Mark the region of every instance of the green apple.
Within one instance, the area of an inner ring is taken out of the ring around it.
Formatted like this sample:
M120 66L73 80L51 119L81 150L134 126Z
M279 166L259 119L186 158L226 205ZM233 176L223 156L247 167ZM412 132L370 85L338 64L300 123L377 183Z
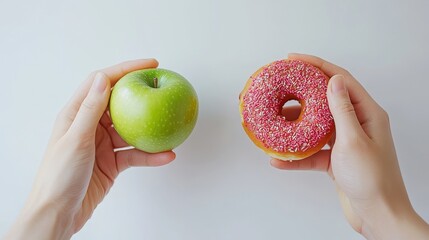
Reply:
M163 69L145 69L129 73L123 77L117 82L112 91L110 101L110 114L114 127L121 137L129 144L143 151L151 153L161 152L171 150L183 143L192 131L196 123L198 112L198 99L195 91L191 84L182 76L172 71Z

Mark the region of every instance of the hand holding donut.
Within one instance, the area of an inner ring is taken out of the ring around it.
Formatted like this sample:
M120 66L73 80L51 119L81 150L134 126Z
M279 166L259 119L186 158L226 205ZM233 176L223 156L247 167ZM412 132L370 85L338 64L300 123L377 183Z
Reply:
M313 170L326 171L333 180L337 188L341 204L347 219L353 228L368 239L429 239L429 227L418 215L411 206L401 175L391 133L388 115L371 97L352 75L345 70L333 64L313 56L297 54L290 54L289 59L300 60L317 67L330 77L327 92L328 103L335 122L336 134L335 139L331 140L331 150L322 150L311 156L302 160L289 162L276 159L271 160L271 165L279 169L292 170ZM288 109L289 113L299 114L299 109Z

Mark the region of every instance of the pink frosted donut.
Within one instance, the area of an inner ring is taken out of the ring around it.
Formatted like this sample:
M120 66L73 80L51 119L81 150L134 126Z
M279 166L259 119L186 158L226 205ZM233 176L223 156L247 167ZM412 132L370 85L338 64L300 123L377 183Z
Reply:
M251 140L260 148L272 157L284 160L299 160L307 157L317 152L328 142L334 131L334 121L328 106L326 92L329 78L319 69L305 62L297 60L278 60L261 68L250 77L240 95L240 111L243 128ZM301 112L297 120L291 121L287 120L282 114L283 105L290 100L297 100L301 105Z

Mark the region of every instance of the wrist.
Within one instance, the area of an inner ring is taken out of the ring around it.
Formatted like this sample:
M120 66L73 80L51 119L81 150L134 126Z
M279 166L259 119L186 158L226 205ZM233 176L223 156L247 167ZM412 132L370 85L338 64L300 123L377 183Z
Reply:
M72 230L72 221L73 219L72 214L68 213L53 203L36 203L29 201L23 209L18 218L7 235L5 239L70 239L73 233Z
M414 210L409 202L399 205L400 207L394 208L386 204L380 205L372 213L368 218L365 218L362 230L362 234L369 240L394 240L411 239L420 240L429 239L429 226Z

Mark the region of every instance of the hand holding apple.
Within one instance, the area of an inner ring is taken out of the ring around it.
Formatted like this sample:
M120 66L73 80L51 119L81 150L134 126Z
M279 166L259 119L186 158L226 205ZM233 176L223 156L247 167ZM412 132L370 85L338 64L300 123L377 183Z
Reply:
M127 146L112 126L112 122L106 111L112 86L127 73L141 69L158 67L158 62L154 59L140 59L126 62L94 72L81 86L59 114L55 123L52 135L29 197L16 221L4 239L68 239L83 226L90 217L97 205L101 202L112 186L114 181L121 171L133 166L159 166L167 164L174 160L175 154L170 151L159 153L148 153L136 149L114 152L115 149Z
M196 93L191 84L183 77L177 73L168 70L155 68L135 71L128 74L121 78L116 84L113 89L110 100L110 114L114 127L121 137L129 144L143 151L151 153L160 152L171 150L183 143L192 131L196 123L198 112L198 101Z

